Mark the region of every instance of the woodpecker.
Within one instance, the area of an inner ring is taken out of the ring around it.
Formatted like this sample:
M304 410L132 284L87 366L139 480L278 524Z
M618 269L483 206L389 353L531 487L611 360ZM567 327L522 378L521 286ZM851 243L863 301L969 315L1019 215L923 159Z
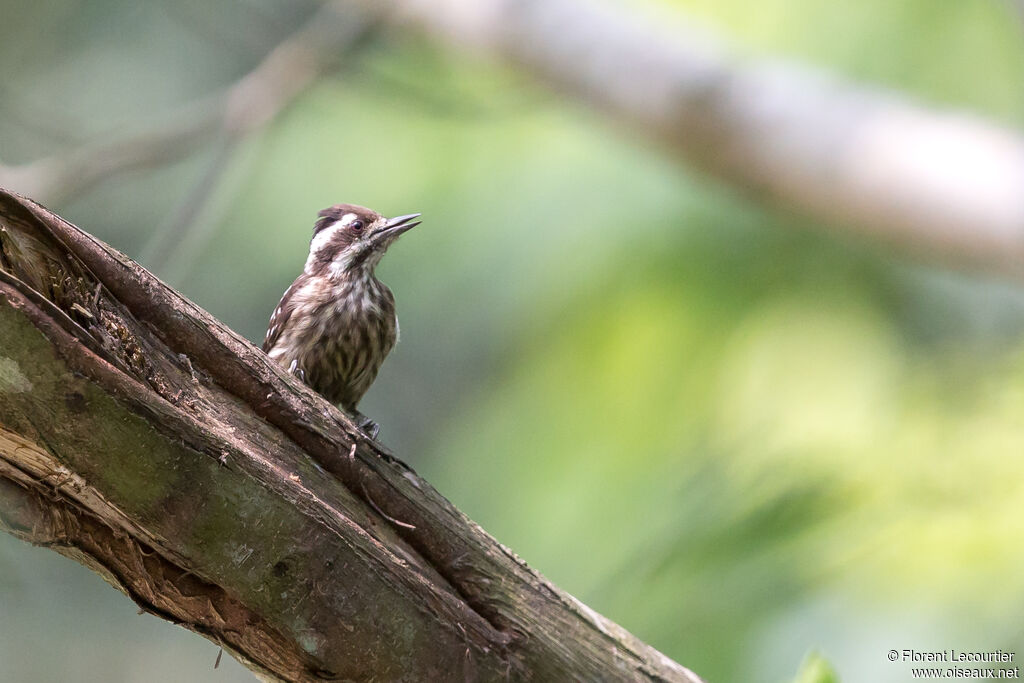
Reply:
M319 212L304 270L285 292L270 319L262 350L316 391L354 417L375 438L378 426L357 411L357 405L376 377L382 363L397 342L399 331L393 295L389 288L375 277L374 271L387 249L400 235L419 224L418 213L388 219L373 210L350 204L337 204Z

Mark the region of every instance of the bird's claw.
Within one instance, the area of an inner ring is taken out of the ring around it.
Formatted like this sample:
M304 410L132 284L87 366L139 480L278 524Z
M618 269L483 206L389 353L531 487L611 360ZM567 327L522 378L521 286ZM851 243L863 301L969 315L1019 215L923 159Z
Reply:
M306 378L304 368L298 367L298 360L292 360L288 370L290 373L298 377L302 381L306 384Z
M374 421L360 413L356 413L355 418L358 427L372 440L376 440L380 430L379 425Z

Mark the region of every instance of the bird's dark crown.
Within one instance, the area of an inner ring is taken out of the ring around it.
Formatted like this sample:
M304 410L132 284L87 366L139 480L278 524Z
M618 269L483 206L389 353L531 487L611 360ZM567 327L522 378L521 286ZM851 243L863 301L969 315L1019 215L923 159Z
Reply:
M318 213L319 218L314 225L314 235L331 225L337 222L348 214L354 214L356 218L363 222L366 227L383 218L380 214L368 208L351 204L337 204L322 210Z

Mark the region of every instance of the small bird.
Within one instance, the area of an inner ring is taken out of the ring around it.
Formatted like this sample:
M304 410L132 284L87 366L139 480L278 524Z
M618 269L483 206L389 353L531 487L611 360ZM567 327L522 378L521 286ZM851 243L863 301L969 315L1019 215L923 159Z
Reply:
M376 437L378 426L357 411L357 405L376 377L382 363L397 342L399 331L392 291L375 277L374 271L387 249L400 235L419 224L418 213L388 219L373 210L350 204L338 204L319 212L304 270L286 291L270 319L263 350L316 391L354 417L361 427Z

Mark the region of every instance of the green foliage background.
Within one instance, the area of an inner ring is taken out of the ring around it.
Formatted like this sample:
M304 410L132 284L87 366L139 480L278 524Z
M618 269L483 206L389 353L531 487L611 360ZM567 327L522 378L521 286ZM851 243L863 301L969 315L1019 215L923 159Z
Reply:
M340 75L321 84L236 156L192 235L156 273L256 342L278 297L301 267L315 212L339 200L365 204L391 214L423 211L426 222L395 246L379 270L398 298L403 337L362 407L383 425L383 439L472 517L562 587L712 681L789 681L811 653L803 680L906 681L910 669L885 660L889 648L1021 650L1024 583L1024 294L1017 285L928 267L884 250L825 233L781 209L762 206L650 149L577 103L536 88L524 75L391 32L375 39ZM310 9L265 1L204 3L46 2L0 6L0 161L15 163L62 150L76 141L135 127L244 73ZM1019 128L1024 122L1022 17L999 0L928 1L714 0L623 2L630 11L664 16L680 9L732 40L744 57L789 56L940 106L973 110ZM143 615L83 568L5 537L0 539L0 674L4 680L249 680L233 662L213 671L214 645ZM207 154L168 168L115 180L53 209L141 261L205 167Z

